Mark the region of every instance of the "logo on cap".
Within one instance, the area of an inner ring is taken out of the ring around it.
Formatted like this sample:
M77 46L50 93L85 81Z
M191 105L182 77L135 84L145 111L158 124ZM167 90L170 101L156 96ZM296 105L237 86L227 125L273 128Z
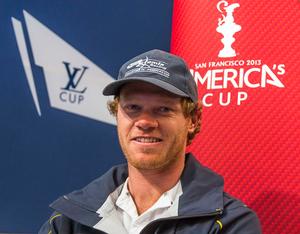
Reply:
M124 77L132 76L133 74L143 72L155 73L165 77L168 78L170 77L170 73L167 70L167 63L159 60L154 59L150 59L147 57L144 59L140 59L134 62L129 64L127 67L128 71L125 73Z

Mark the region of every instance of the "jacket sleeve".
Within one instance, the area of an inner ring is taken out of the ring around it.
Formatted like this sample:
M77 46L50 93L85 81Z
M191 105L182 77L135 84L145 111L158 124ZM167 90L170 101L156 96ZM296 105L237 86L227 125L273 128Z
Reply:
M244 205L241 206L232 208L233 209L227 209L225 213L221 216L219 220L217 220L217 224L219 225L221 230L220 233L225 234L261 234L262 232L260 223L258 218L254 211L251 210L251 209Z

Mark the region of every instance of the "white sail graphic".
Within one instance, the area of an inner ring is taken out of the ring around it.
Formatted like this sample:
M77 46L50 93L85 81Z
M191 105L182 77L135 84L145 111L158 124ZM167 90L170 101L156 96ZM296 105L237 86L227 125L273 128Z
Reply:
M48 93L51 107L107 123L111 124L115 124L115 119L109 113L106 107L109 98L102 95L103 88L114 79L105 72L86 57L48 28L24 10L24 15L33 55L35 64L42 67L44 74ZM22 53L19 46L20 53Z

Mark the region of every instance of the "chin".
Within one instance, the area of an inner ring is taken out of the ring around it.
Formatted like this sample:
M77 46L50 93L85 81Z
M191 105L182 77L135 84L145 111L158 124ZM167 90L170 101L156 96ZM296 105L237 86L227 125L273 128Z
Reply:
M128 162L134 167L141 170L155 170L165 168L176 161L176 158L170 159L171 158L162 157L161 155L155 154L138 154L138 156L133 158L127 158Z
M155 170L159 169L163 167L164 166L156 162L135 162L130 164L136 168L136 169L143 170Z

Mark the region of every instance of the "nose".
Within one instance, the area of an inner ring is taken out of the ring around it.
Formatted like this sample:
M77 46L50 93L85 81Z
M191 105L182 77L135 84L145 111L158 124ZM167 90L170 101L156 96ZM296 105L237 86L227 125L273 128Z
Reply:
M153 118L154 117L147 113L143 113L137 118L135 122L135 126L141 130L146 131L150 131L158 127L158 123L157 119Z

